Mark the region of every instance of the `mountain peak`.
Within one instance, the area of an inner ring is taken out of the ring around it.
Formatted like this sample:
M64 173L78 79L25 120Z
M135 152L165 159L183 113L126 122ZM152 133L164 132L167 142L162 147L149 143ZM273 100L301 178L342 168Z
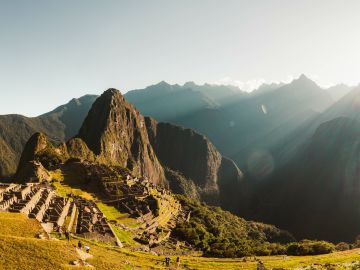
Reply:
M155 85L158 86L162 86L167 87L165 86L170 86L170 84L163 80L161 81Z
M315 82L312 80L304 74L301 74L298 79L295 79L295 81L306 82Z
M114 88L110 88L108 89L105 91L104 91L103 95L115 95L120 94L121 96L121 92L118 90Z
M295 85L305 87L315 87L319 88L319 86L312 80L304 74L301 74L298 79L294 79L291 83L291 85Z
M115 97L122 99L120 100L125 100L123 96L119 90L114 88L110 88L103 92L103 94L99 97L103 99L107 98L105 99L111 98L109 99L115 98L117 98Z
M310 80L303 72L299 77L298 79L301 80Z
M183 86L187 88L192 88L198 86L194 83L196 82L191 81L187 81L189 82L186 82Z
M123 97L119 90L111 88L107 90L96 100L88 114L77 136L85 142L88 147L96 156L97 162L128 168L135 176L146 176L158 183L162 183L164 179L164 172L150 144L145 124L144 117L130 104Z

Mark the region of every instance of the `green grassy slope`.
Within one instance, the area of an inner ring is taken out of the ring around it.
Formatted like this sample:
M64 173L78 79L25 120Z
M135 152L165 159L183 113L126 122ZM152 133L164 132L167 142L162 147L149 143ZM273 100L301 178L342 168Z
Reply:
M35 220L31 220L20 214L6 213L0 213L0 270L6 270L20 269L25 270L72 269L90 269L71 265L71 262L78 259L75 248L78 239L74 239L69 243L63 240L41 240L34 236L42 229ZM90 245L93 258L87 261L97 269L101 270L130 269L165 269L163 264L164 256L156 256L146 253L136 253L130 252L125 249L115 249L109 246L97 244L93 242L82 240L85 244ZM340 252L325 255L288 257L278 256L258 257L269 269L276 268L294 269L295 268L300 269L309 266L313 266L313 269L320 269L329 263L334 265L335 269L351 269L358 264L360 248L348 251ZM255 269L257 262L252 259L221 259L197 257L181 257L181 269L218 269L222 270L239 269ZM172 257L173 263L176 259Z

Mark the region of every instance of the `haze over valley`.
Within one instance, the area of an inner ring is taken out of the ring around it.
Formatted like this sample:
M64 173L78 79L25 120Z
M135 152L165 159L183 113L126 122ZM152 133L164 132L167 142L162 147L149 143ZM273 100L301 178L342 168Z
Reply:
M93 0L63 1L0 1L0 270L98 269L103 270L156 269L216 270L283 270L288 269L307 270L360 269L360 91L359 16L360 2L353 0L310 1L256 0L141 1L115 0L101 2Z

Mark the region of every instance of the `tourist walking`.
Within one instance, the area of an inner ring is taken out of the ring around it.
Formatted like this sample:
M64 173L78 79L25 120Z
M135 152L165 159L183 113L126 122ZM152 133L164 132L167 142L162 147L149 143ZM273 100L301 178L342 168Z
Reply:
M180 266L180 257L177 257L176 262L176 267L179 268Z
M80 241L78 241L78 248L81 249L82 249L82 242Z

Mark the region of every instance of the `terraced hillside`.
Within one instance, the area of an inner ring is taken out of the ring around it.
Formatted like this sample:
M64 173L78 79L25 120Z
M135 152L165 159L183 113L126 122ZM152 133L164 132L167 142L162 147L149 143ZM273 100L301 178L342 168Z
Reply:
M109 221L110 225L122 243L135 250L141 245L134 240L146 245L152 245L159 244L169 238L171 230L176 226L176 220L181 210L181 205L171 194L164 189L158 189L145 180L131 177L130 175L124 176L124 179L117 179L106 178L102 184L108 192L106 196L97 190L92 189L88 181L79 187L79 179L75 174L71 177L67 176L60 170L49 172L52 176L52 185L62 196L74 195L96 202L97 207L102 211ZM112 193L111 190L116 190L116 194Z
M42 230L37 221L33 219L28 219L24 214L10 213L0 213L0 270L11 269L38 270L59 269L89 269L89 267L74 266L71 262L79 260L80 254L76 249L78 239L73 239L69 242L55 239L50 240L46 239L41 239L37 237ZM88 241L81 239L83 243L89 245L91 248L90 254L93 256L86 261L94 267L93 269L101 270L110 269L108 270L151 269L165 269L163 262L165 256L155 256L149 253L137 252L132 252L126 249L117 249L107 245L101 245L95 242ZM331 269L328 267L333 267L333 269L358 269L359 265L358 261L360 249L333 253L329 255L311 256L300 256L296 257L290 256L279 256L257 257L257 260L261 260L268 269L280 268L287 269ZM210 269L218 269L223 270L238 269L251 270L256 269L257 262L254 258L238 259L223 259L207 258L192 256L185 256L181 258L181 265L180 269L197 269L201 270ZM175 262L175 257L171 257L172 261Z

